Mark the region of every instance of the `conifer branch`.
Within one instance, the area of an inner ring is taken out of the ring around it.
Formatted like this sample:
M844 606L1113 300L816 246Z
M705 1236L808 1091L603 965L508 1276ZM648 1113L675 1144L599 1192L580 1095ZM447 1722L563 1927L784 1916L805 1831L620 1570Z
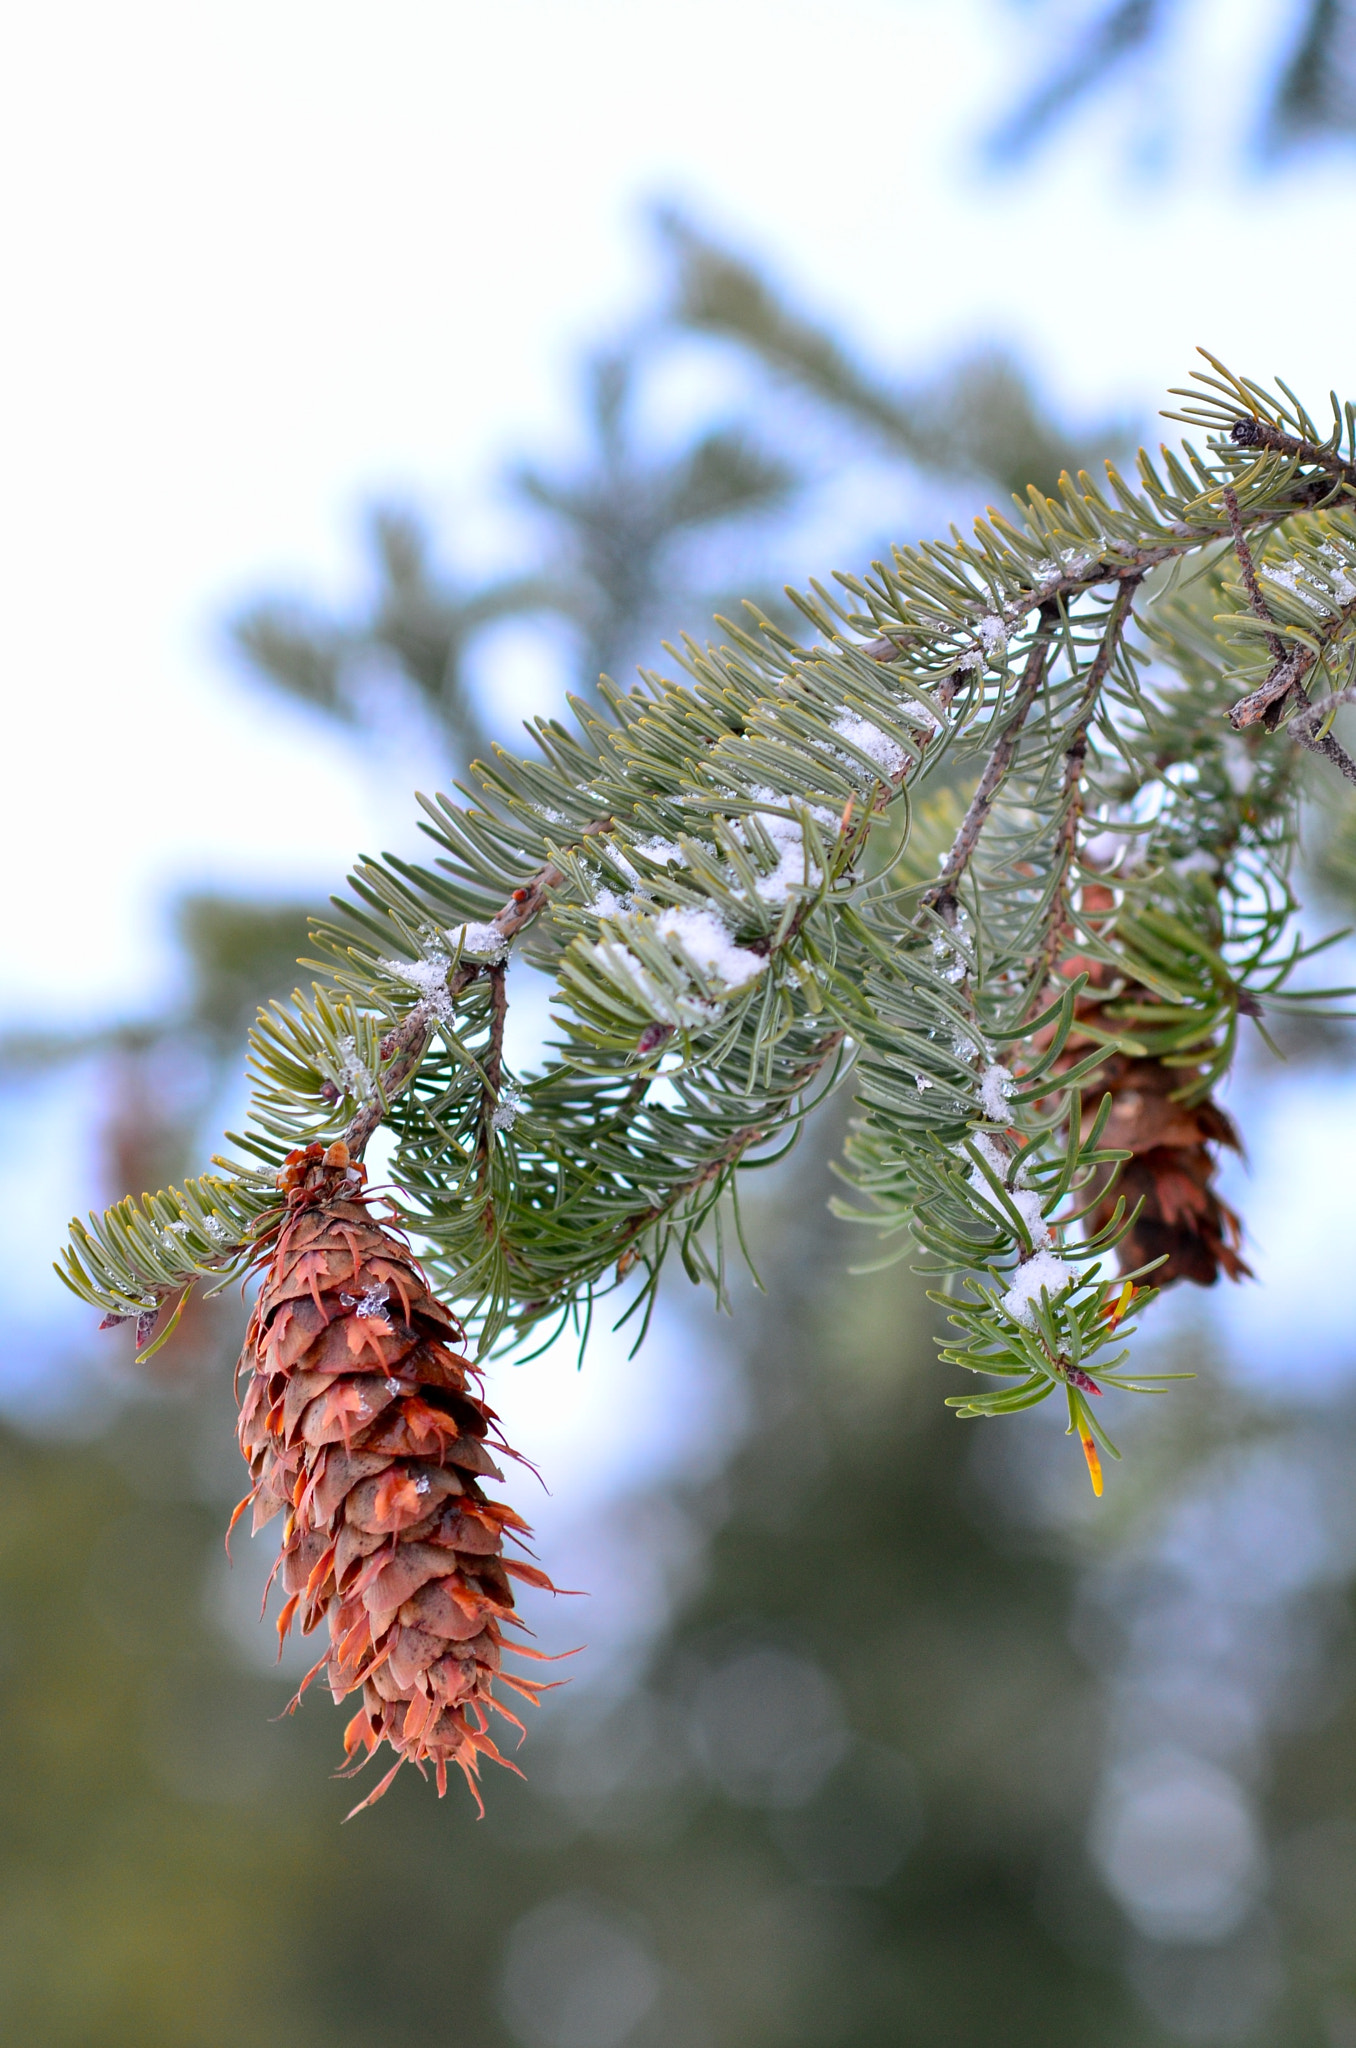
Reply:
M1339 457L1332 447L1284 431L1264 419L1249 416L1235 420L1229 431L1231 442L1240 449L1258 448L1287 457L1310 468L1318 469L1356 490L1356 463Z
M317 928L331 980L264 1014L252 1036L247 1162L73 1225L62 1277L109 1316L145 1317L198 1281L242 1271L281 1203L279 1175L343 1142L355 1158L399 1101L392 1179L405 1226L483 1348L613 1287L643 1253L650 1301L669 1251L722 1291L721 1208L739 1172L790 1141L818 1099L850 1072L857 1105L847 1164L872 1219L941 1275L964 1337L946 1355L1004 1384L961 1412L1004 1413L1060 1391L1100 1443L1083 1379L1121 1386L1111 1346L1137 1278L1162 1255L1169 1278L1242 1274L1235 1222L1214 1191L1214 1148L1234 1138L1211 1093L1232 1060L1241 1017L1284 1003L1299 948L1287 864L1297 836L1295 755L1233 738L1289 701L1292 738L1356 773L1324 725L1356 692L1356 511L1330 487L1338 460L1288 393L1273 409L1277 440L1242 443L1233 430L1266 396L1216 365L1201 407L1210 447L1141 457L1139 483L1079 476L946 540L896 550L866 575L800 595L808 645L760 615L715 647L685 643L678 680L656 674L535 729L535 752L476 765L481 796L423 801L435 861L363 861L335 923ZM530 1115L505 1112L504 959L512 941L552 982L563 1038L530 1077ZM1084 826L1108 838L1106 912L1071 895ZM1056 970L1072 926L1089 975L1066 986ZM979 763L978 783L962 806L950 771ZM1312 703L1304 681L1321 663L1333 694ZM1225 576L1219 543L1232 541L1243 589Z
M1293 698L1300 705L1300 717L1290 721L1290 731L1299 744L1329 759L1349 781L1356 785L1356 762L1329 732L1317 732L1312 722L1313 707L1302 678L1318 657L1306 648L1291 656L1279 635L1270 632L1265 636L1278 666L1260 689L1231 709L1229 716L1236 729L1258 716L1272 730L1281 720L1287 699ZM1260 619L1274 624L1274 616L1261 590L1233 489L1226 488L1222 495L1228 512L1236 553L1253 610ZM1260 698L1260 709L1252 711Z

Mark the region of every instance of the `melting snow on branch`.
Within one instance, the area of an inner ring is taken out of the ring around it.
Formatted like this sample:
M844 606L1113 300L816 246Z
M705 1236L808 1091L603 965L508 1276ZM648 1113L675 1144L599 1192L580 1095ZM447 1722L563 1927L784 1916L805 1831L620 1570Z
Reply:
M338 1059L335 1063L331 1078L343 1092L359 1103L367 1101L374 1091L373 1077L358 1054L355 1037L346 1034L337 1040Z
M767 963L764 957L737 945L720 919L710 910L670 908L661 913L656 922L656 929L661 938L675 939L702 973L730 988L741 986L763 972Z
M1075 1275L1056 1251L1047 1246L1037 1250L1033 1256L1019 1265L1002 1300L1002 1306L1013 1318L1029 1327L1034 1327L1036 1309L1043 1289L1052 1300L1073 1282Z
M449 1019L453 1012L453 1003L447 981L452 962L444 955L435 955L415 962L409 962L392 959L382 959L377 963L384 972L414 988L433 1015L443 1020Z
M911 758L906 748L863 717L846 711L835 721L834 732L852 747L872 760L887 780L894 780L903 774ZM936 721L928 714L920 713L920 717L927 717L930 729L936 730Z
M1009 1103L1015 1087L1014 1077L1006 1067L1000 1064L991 1064L983 1073L980 1084L980 1100L986 1114L991 1121L1007 1122L1009 1114Z

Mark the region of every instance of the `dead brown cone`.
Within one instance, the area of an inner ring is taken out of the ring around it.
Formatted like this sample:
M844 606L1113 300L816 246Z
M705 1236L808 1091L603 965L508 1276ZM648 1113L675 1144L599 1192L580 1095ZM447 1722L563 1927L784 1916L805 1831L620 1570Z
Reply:
M481 1757L507 1765L488 1730L491 1707L521 1731L522 1724L493 1693L498 1684L535 1703L543 1684L501 1670L503 1653L540 1657L503 1634L516 1623L511 1578L554 1591L544 1572L504 1552L505 1538L519 1541L531 1532L511 1507L486 1499L480 1481L503 1478L487 1445L512 1456L474 1385L475 1369L460 1351L465 1333L435 1295L403 1239L373 1216L363 1191L363 1172L340 1144L292 1153L279 1176L287 1203L262 1260L263 1281L240 1362L248 1376L237 1433L255 1483L233 1520L252 1504L255 1531L282 1512L286 1517L279 1563L286 1599L278 1621L280 1640L297 1620L305 1633L327 1624L329 1644L308 1679L324 1669L336 1702L356 1692L362 1703L345 1730L344 1747L357 1770L385 1743L397 1760L357 1811L381 1797L404 1762L433 1768L440 1797L455 1764L481 1805L476 1779Z
M1194 1104L1172 1099L1196 1076L1155 1059L1114 1054L1083 1085L1089 1125L1105 1093L1111 1093L1113 1105L1102 1143L1132 1155L1089 1221L1094 1231L1110 1223L1118 1198L1139 1214L1116 1248L1121 1272L1131 1271L1162 1257L1165 1261L1147 1278L1157 1287L1182 1279L1212 1287L1222 1272L1234 1282L1252 1276L1238 1249L1242 1234L1240 1219L1215 1191L1218 1147L1241 1150L1233 1122L1210 1096Z
M1087 1133L1106 1094L1112 1095L1112 1108L1102 1143L1131 1155L1089 1217L1089 1230L1099 1231L1111 1222L1118 1199L1138 1215L1116 1247L1120 1271L1129 1272L1163 1258L1147 1280L1159 1288L1183 1279L1213 1287L1222 1271L1234 1282L1252 1276L1238 1249L1243 1234L1240 1219L1217 1194L1218 1148L1242 1151L1233 1121L1209 1095L1189 1101L1200 1070L1165 1064L1161 1059L1109 1052L1104 1062L1081 1083ZM1085 973L1091 988L1076 1002L1074 1026L1055 1066L1062 1073L1084 1058L1097 1041L1077 1028L1080 1022L1102 1019L1100 992L1109 986L1112 972L1104 961L1080 955L1062 962L1058 971L1066 980ZM1154 1004L1152 992L1135 982L1119 988L1117 999L1140 1007ZM1109 910L1114 902L1109 892L1095 884L1084 890L1084 911Z

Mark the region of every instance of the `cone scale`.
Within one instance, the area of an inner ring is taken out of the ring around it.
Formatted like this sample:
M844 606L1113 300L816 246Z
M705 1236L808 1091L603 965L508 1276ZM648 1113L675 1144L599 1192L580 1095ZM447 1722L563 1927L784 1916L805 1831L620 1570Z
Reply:
M531 1533L513 1509L486 1496L482 1482L504 1478L492 1452L513 1457L478 1389L476 1369L462 1353L465 1332L437 1298L403 1238L373 1215L363 1190L364 1174L341 1143L292 1153L278 1176L287 1201L259 1260L262 1282L242 1352L238 1438L254 1482L231 1522L252 1507L255 1532L281 1514L285 1518L278 1566L285 1596L277 1630L327 1631L327 1645L303 1685L323 1670L336 1702L359 1696L343 1745L356 1771L386 1745L396 1760L356 1812L381 1797L405 1761L433 1771L441 1797L450 1764L462 1772L479 1806L479 1760L507 1764L488 1729L491 1708L520 1730L523 1724L494 1693L501 1686L534 1704L544 1684L502 1670L503 1655L541 1656L504 1633L517 1626L512 1579L555 1591L545 1573L504 1550Z

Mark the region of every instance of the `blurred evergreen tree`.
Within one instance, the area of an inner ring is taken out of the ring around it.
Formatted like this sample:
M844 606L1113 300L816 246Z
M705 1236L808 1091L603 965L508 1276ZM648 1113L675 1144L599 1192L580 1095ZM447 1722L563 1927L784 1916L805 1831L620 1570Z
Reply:
M1195 0L1092 0L1091 6L1047 8L1044 23L1035 18L1036 8L1024 8L1036 57L1034 82L997 123L989 138L989 153L996 164L1008 164L1026 157L1085 102L1137 67L1150 79L1146 66L1189 21ZM1238 30L1263 42L1257 106L1244 112L1241 139L1271 156L1321 141L1349 142L1356 134L1356 9L1350 0L1299 0L1289 10L1288 30L1273 58L1263 39L1275 29L1263 14Z
M758 267L701 232L680 212L663 208L656 222L676 261L672 316L682 327L743 343L778 379L789 380L892 459L924 473L951 479L978 479L1024 496L1029 483L1051 490L1062 472L1116 452L1127 440L1125 422L1104 422L1078 436L1043 410L1028 375L1008 352L991 346L961 357L915 387L886 381L850 353L833 331L795 311Z

